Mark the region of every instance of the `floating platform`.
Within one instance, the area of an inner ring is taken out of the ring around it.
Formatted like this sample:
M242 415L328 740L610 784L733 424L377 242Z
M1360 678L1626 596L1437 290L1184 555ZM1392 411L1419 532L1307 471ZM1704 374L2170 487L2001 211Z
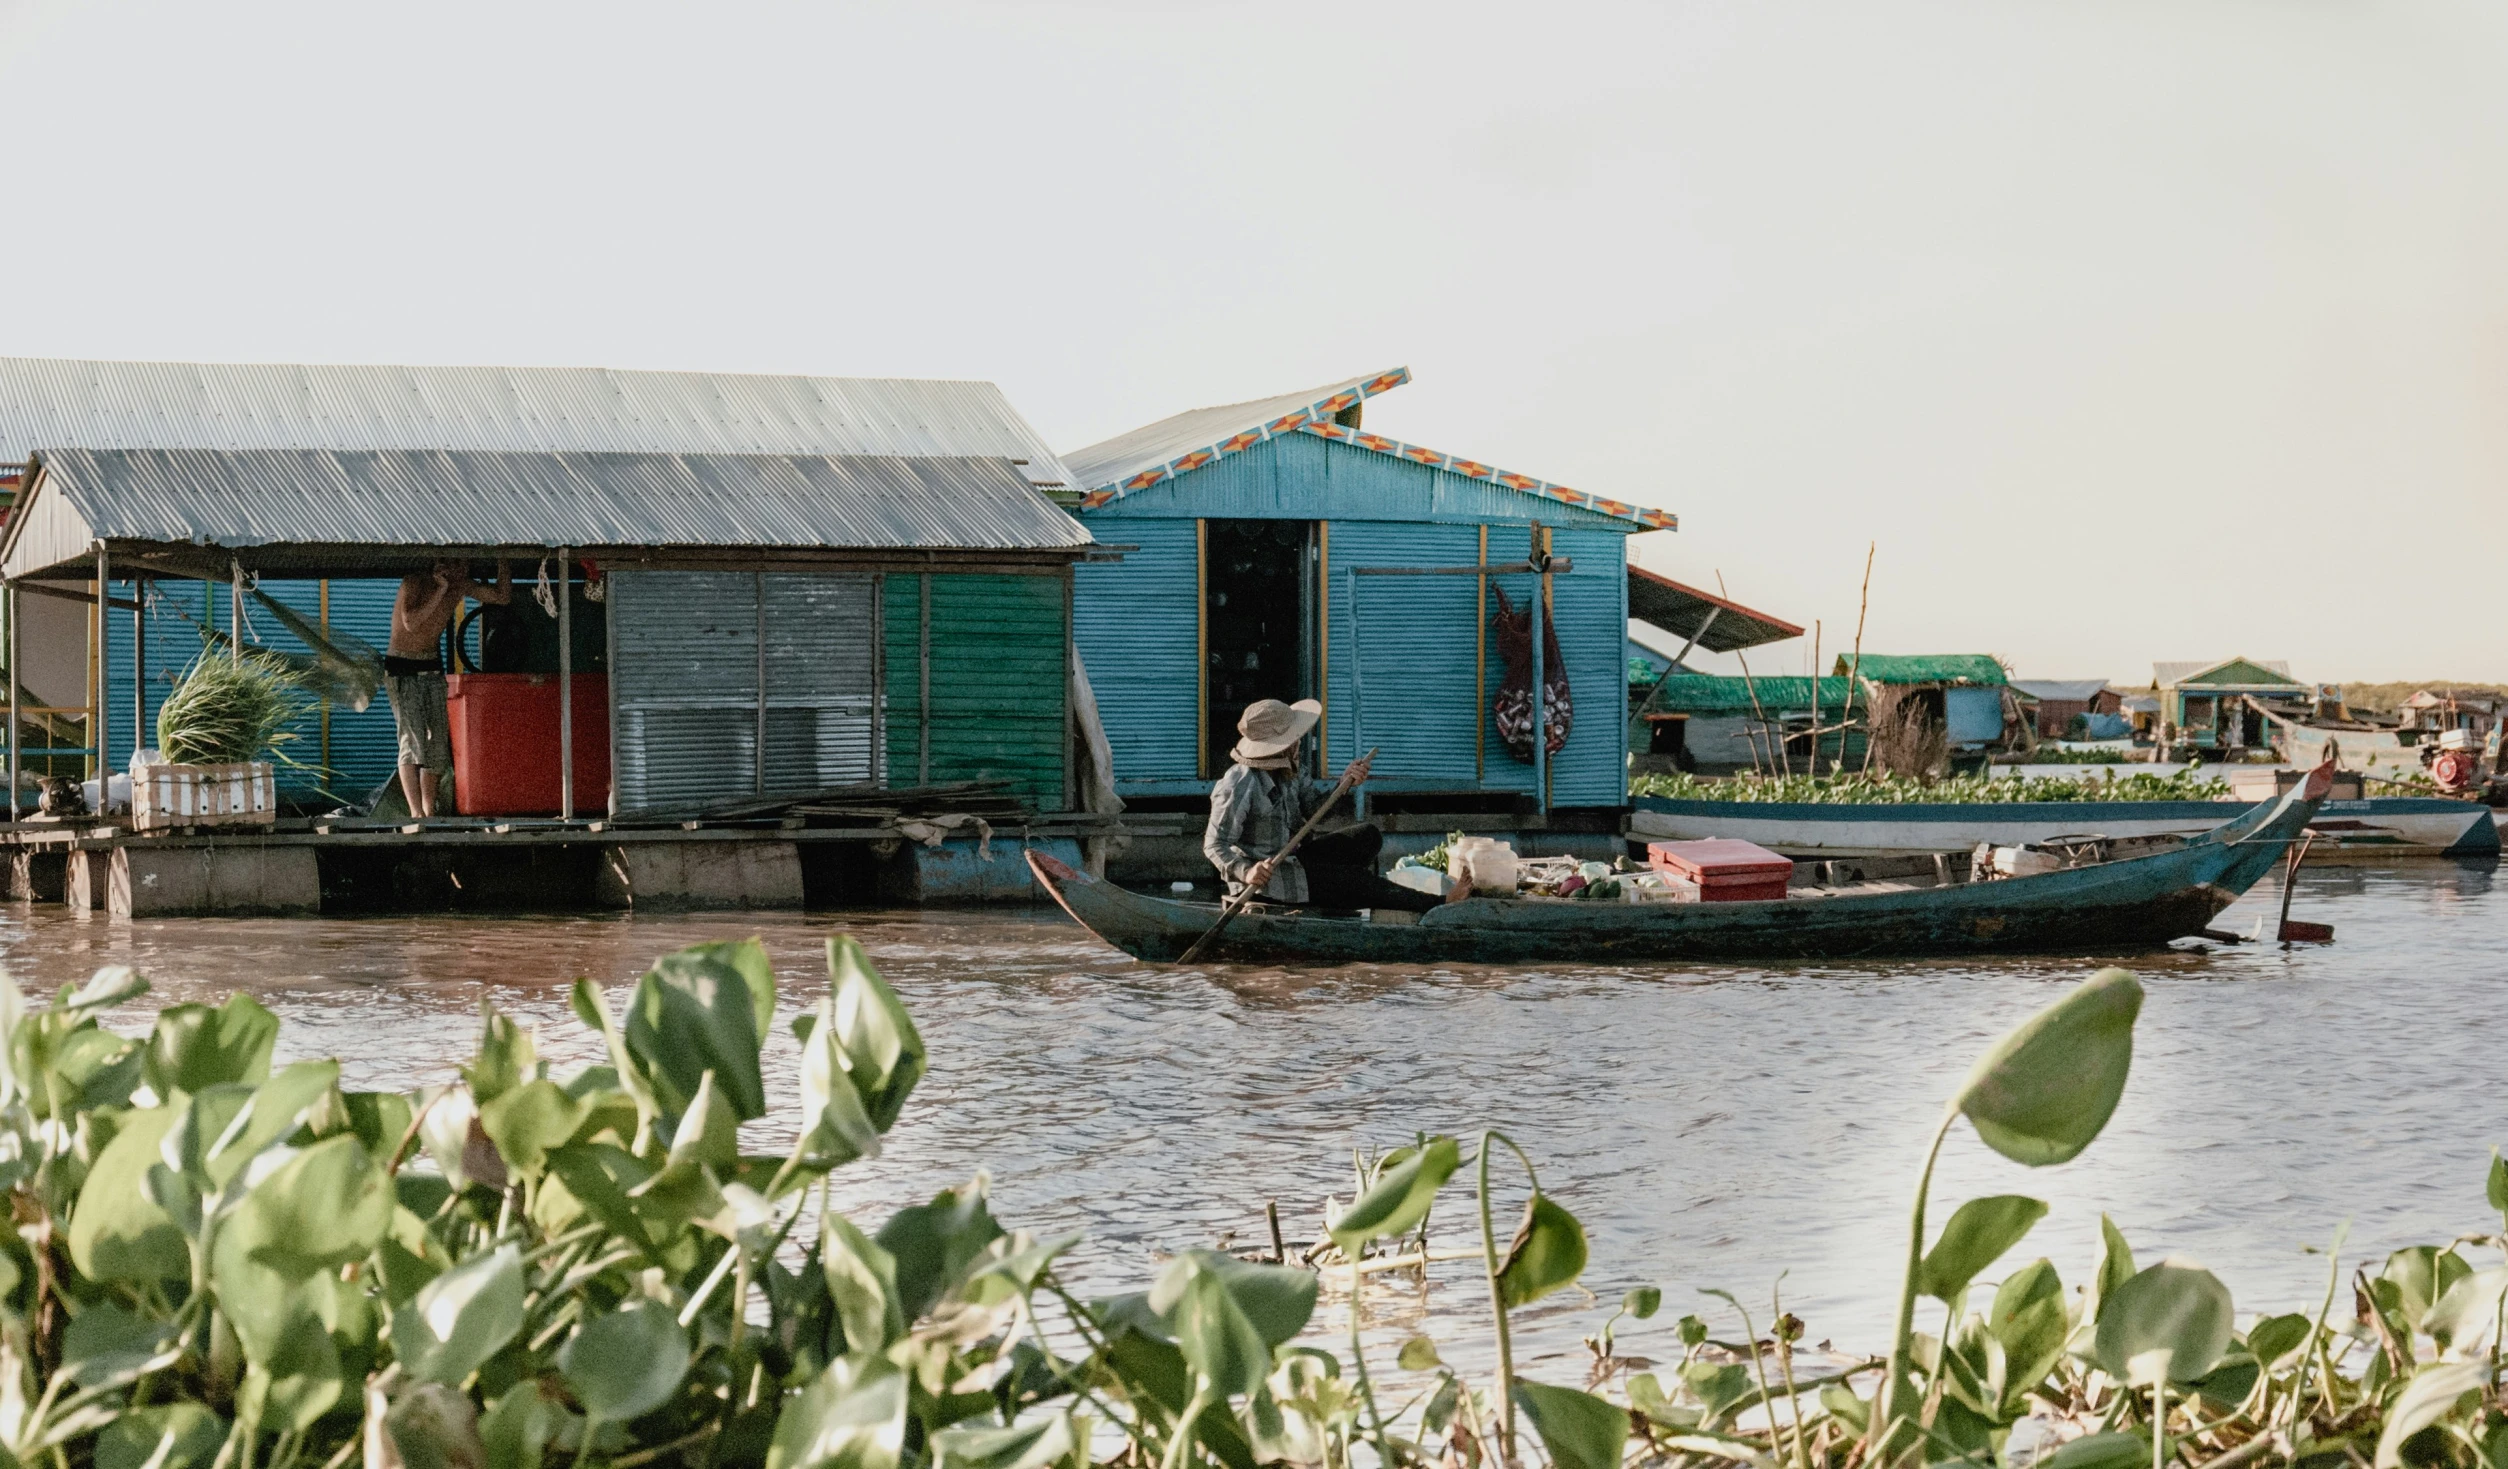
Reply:
M302 820L248 830L206 828L143 833L112 824L0 823L0 896L134 918L213 915L295 916L460 911L597 911L674 912L1047 902L1025 859L1033 851L1074 866L1102 865L1111 823L1047 822L920 843L894 831L772 823L637 826L598 821L440 819L396 824Z

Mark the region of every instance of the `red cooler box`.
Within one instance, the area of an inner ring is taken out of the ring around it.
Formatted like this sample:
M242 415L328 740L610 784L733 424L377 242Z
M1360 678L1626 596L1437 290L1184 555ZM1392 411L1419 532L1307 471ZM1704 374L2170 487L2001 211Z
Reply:
M456 781L456 811L464 816L555 815L561 807L559 678L553 674L464 673L449 676L447 693ZM574 808L577 814L604 812L608 806L610 782L609 705L605 674L573 675Z
M1649 865L1697 885L1701 902L1773 900L1784 898L1794 866L1791 860L1748 841L1736 839L1707 839L1648 843Z

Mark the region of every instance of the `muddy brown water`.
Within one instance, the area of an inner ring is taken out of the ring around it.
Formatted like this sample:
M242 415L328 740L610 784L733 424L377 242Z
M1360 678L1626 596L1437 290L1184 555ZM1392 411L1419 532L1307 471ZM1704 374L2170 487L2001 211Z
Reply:
M824 991L823 942L838 928L857 934L910 1006L932 1050L932 1069L881 1159L840 1173L839 1201L865 1223L986 1167L1003 1220L1043 1233L1087 1231L1075 1273L1097 1290L1146 1285L1163 1250L1263 1236L1263 1202L1277 1198L1290 1238L1311 1236L1326 1194L1348 1195L1351 1150L1496 1125L1519 1139L1594 1240L1587 1283L1607 1301L1637 1282L1665 1287L1666 1315L1622 1337L1641 1352L1710 1285L1739 1293L1759 1317L1781 1271L1786 1304L1842 1346L1886 1342L1912 1173L1943 1098L1980 1048L2096 962L2037 958L1803 966L1164 968L1132 962L1051 912L127 922L21 906L0 909L0 951L22 983L48 990L110 962L138 964L170 1002L249 990L285 1018L282 1057L340 1056L351 1085L402 1088L445 1078L471 1045L481 998L534 1021L561 1069L591 1060L597 1047L566 1010L566 982L586 975L617 992L658 952L699 940L760 935L776 959L789 1011ZM2315 1305L2327 1263L2303 1248L2353 1221L2349 1259L2496 1225L2481 1187L2491 1146L2508 1141L2500 1008L2508 993L2508 901L2490 867L2428 865L2303 873L2294 913L2337 926L2335 945L2127 955L2149 986L2131 1087L2105 1136L2075 1164L2028 1171L1956 1133L1937 1179L1935 1220L1978 1193L2029 1192L2054 1207L2012 1262L2045 1253L2076 1283L2095 1261L2099 1212L2110 1213L2144 1259L2187 1255L2222 1273L2245 1312ZM1389 1290L1376 1332L1389 1343L1426 1313L1452 1360L1479 1360L1486 1333L1473 1266L1438 1270L1426 1296ZM1570 1291L1528 1311L1530 1357L1566 1359L1604 1314ZM1436 1221L1441 1244L1477 1243L1457 1188ZM2269 882L2220 920L2245 932L2279 903ZM797 1047L779 1031L769 1087L790 1102Z

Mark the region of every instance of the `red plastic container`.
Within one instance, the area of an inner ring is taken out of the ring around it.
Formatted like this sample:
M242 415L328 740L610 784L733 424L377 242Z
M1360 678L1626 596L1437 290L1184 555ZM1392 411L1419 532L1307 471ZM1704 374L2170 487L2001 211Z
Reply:
M1649 842L1648 846L1649 865L1697 884L1701 902L1774 900L1784 898L1794 867L1792 860L1747 841L1736 839Z
M561 806L559 678L555 675L464 673L449 676L447 694L455 771L456 809L462 816L555 815ZM573 675L574 808L577 814L605 812L610 788L609 704L605 674Z

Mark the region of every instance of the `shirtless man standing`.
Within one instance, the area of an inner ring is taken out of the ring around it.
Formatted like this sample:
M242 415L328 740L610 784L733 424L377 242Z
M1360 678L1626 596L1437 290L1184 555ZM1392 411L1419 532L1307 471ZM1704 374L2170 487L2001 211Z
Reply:
M492 589L472 581L466 562L436 561L430 571L404 577L394 605L385 664L387 688L398 736L399 782L413 816L434 816L439 778L452 764L446 682L439 651L440 639L468 597L493 606L511 603L511 564L500 558L497 585Z

